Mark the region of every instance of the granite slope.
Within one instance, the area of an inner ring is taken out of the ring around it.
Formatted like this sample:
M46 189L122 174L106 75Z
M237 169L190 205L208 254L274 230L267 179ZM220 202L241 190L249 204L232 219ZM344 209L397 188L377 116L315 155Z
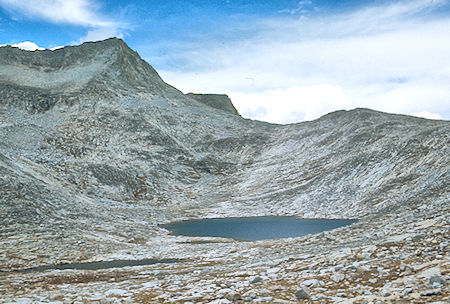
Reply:
M0 229L1 237L0 270L5 271L66 262L109 260L117 258L192 258L193 262L184 267L202 267L201 261L216 261L211 273L234 274L238 268L264 268L251 253L265 249L268 258L263 259L270 269L270 260L283 260L284 270L289 268L289 258L299 259L299 253L310 252L328 262L327 255L343 248L356 248L386 242L389 236L408 233L410 223L433 218L436 229L428 232L437 244L445 244L449 238L439 230L448 227L450 125L448 121L429 120L362 109L333 112L314 121L288 125L276 125L245 119L239 116L227 98L184 94L164 82L154 69L119 39L108 40L50 51L28 52L10 47L0 47ZM335 232L314 237L243 244L227 240L206 245L191 243L191 238L169 236L158 224L180 219L231 216L253 216L258 215L295 215L308 218L358 218L361 222ZM0 292L13 298L24 288L35 290L33 279L27 288L18 283L28 280L26 275L8 273ZM448 248L443 245L438 258L443 274L448 273ZM347 236L346 242L329 245L323 243L338 237L337 232ZM437 297L448 296L448 289L443 289ZM228 266L232 257L240 266ZM429 243L416 242L417 250ZM129 301L139 301L137 293ZM292 299L291 285L286 283Z

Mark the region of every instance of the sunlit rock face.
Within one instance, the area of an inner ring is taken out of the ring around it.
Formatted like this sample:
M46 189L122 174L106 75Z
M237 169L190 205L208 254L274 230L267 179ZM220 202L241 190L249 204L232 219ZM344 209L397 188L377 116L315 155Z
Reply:
M192 258L196 261L221 256L237 254L236 262L248 267L267 259L287 259L309 251L324 255L341 246L353 248L387 240L389 236L400 232L417 233L409 225L415 221L434 218L435 232L446 227L440 218L449 212L449 122L428 120L361 109L334 112L314 121L288 125L275 125L241 118L226 96L184 94L164 82L154 69L118 38L50 51L28 52L12 47L0 47L0 226L1 232L0 271L68 262L91 261L105 259ZM258 245L229 242L185 245L189 238L171 236L157 225L174 220L193 218L265 215L294 215L305 218L358 218L358 223L340 230L341 238L331 232L309 239L293 239L282 241L282 245L264 241ZM236 271L239 267L216 262L221 271ZM261 249L265 245L265 255L249 254ZM437 249L442 241L436 239ZM11 286L0 291L13 290Z

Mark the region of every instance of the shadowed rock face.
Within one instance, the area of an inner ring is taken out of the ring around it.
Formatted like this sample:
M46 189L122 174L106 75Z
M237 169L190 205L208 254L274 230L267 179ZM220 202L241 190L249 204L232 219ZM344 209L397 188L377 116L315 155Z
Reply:
M138 252L148 257L167 254L176 257L190 250L171 243L174 239L158 237L168 235L156 225L175 219L228 216L289 215L311 218L360 218L360 225L381 224L386 216L399 217L399 227L417 217L431 217L448 212L449 148L449 121L434 121L361 109L334 112L314 121L288 125L275 125L241 118L225 95L185 95L162 81L156 72L121 40L110 39L52 51L28 52L9 47L0 47L0 233L2 237L0 269L14 269L91 259L122 252ZM367 241L377 237L360 228L353 237Z
M230 99L227 95L223 94L200 94L188 93L187 96L195 99L211 107L222 110L229 113L239 115L237 111L233 105Z

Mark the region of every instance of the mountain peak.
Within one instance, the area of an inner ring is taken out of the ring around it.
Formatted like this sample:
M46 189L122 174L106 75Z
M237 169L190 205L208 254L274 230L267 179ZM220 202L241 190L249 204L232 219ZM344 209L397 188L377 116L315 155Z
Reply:
M149 93L155 95L165 95L182 94L163 81L155 70L146 62L121 39L117 38L111 38L101 41L84 43L78 46L68 46L60 49L31 52L11 47L0 47L0 94L11 97L0 102L6 103L21 107L31 111L46 111L58 102L72 103L77 100L95 97L127 96L139 93Z

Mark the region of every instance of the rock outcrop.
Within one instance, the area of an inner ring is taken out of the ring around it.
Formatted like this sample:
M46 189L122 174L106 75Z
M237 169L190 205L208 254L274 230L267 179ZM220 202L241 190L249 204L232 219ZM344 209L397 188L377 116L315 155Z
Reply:
M188 96L195 99L208 106L218 109L222 110L229 113L239 115L236 109L233 105L231 100L227 95L223 94L200 94L188 93L187 96Z

